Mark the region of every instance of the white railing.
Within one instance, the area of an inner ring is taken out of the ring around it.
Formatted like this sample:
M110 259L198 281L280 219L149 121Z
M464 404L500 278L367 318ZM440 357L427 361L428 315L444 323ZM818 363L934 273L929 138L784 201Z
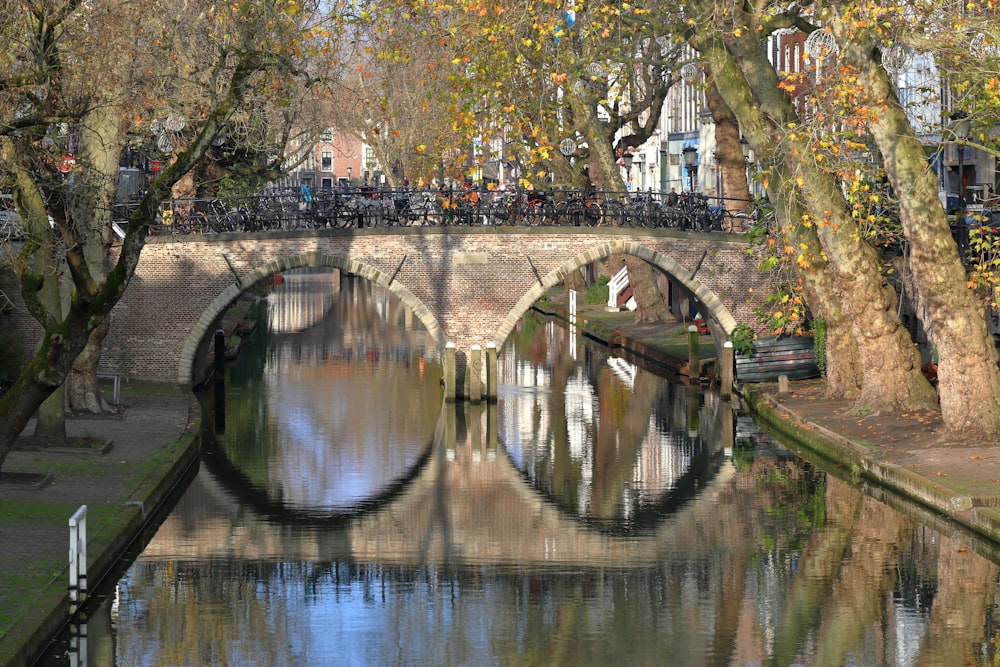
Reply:
M70 615L74 615L80 604L86 600L87 592L87 537L86 524L87 506L82 504L69 520L70 535L69 540L69 587Z
M618 297L625 289L629 284L629 279L627 267L623 267L616 275L612 277L608 284L609 292L608 302L607 306L609 310L618 310Z

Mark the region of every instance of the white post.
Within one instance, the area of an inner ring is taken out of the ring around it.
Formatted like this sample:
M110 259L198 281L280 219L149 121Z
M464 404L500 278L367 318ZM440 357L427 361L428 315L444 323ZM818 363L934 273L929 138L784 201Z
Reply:
M577 294L576 290L570 289L569 292L569 322L572 326L576 324L577 305Z
M75 614L80 603L86 601L87 589L87 573L86 524L87 506L82 504L69 520L70 535L69 556L69 585L70 615Z

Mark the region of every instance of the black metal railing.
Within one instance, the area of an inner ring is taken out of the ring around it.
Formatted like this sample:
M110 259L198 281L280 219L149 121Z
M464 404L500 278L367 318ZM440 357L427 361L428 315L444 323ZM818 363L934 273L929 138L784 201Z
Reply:
M482 190L458 188L392 190L357 187L343 187L332 191L278 190L263 192L256 196L206 199L176 199L166 203L152 228L154 234L216 233L311 229L467 225L582 226L605 226L629 228L663 228L705 232L741 233L762 218L762 213L743 202L725 201L698 194L683 194L672 201L670 196L649 192L636 194L585 190Z

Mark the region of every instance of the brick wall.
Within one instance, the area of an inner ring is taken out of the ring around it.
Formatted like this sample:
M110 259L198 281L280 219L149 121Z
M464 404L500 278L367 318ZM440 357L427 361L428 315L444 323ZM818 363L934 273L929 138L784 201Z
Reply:
M146 245L132 282L114 311L102 361L102 369L129 377L189 382L218 316L245 288L271 274L304 266L329 266L345 269L388 287L411 307L440 343L454 342L461 355L475 344L496 343L499 348L519 317L542 293L569 272L614 253L634 254L651 262L695 295L703 312L716 326L717 333L730 330L738 322L754 322L753 309L767 290L743 239L661 230L506 228L462 228L459 232L443 228L404 228L387 230L321 231L250 236L235 234L152 237ZM38 329L22 312L17 320L37 337Z

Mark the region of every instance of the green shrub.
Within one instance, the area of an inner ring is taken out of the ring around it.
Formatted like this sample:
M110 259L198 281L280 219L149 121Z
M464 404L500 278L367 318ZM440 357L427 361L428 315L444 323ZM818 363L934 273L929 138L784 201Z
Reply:
M609 292L608 283L610 278L606 276L601 276L596 283L590 286L587 290L584 296L584 302L589 305L593 305L607 303L609 296Z
M748 357L753 356L755 335L749 325L745 323L740 323L735 327L730 335L730 340L733 344L734 352L741 354Z
M821 374L825 375L826 365L826 351L827 329L825 319L821 317L813 318L812 327L814 334L814 354L817 367Z

